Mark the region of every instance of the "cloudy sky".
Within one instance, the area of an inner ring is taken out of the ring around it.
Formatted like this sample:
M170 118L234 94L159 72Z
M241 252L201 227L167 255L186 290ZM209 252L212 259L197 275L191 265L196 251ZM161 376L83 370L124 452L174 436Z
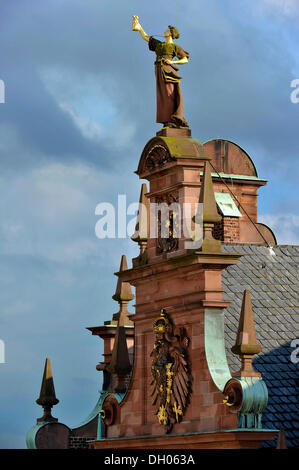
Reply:
M154 57L138 33L131 31L132 14L138 14L142 25L149 34L161 35L169 23L176 25L181 33L179 44L190 52L190 62L182 68L185 115L191 125L193 136L203 141L213 138L226 138L240 144L253 158L260 176L269 180L267 187L260 189L259 218L273 228L280 244L299 244L298 191L298 135L299 105L291 102L291 81L299 77L298 43L299 0L187 0L143 1L101 0L11 0L0 5L0 41L1 59L0 78L5 84L5 103L0 105L0 213L0 339L5 343L5 364L0 364L0 448L24 447L26 433L43 411L34 401L38 397L45 358L51 357L57 396L61 400L52 413L71 427L84 419L96 402L102 378L94 367L101 360L102 346L84 327L99 325L117 311L117 304L111 299L115 286L114 272L118 270L121 254L126 253L129 260L138 253L135 245L127 238L115 240L99 239L95 236L95 207L101 202L116 203L118 194L126 194L128 204L138 199L140 184L135 173L142 148L160 127L155 122Z

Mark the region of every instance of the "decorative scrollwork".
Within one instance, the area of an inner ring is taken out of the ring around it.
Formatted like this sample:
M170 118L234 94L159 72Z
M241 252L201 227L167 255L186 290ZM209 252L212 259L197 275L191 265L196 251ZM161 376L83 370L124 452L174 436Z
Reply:
M227 382L227 383L223 392L224 393L224 397L223 402L226 406L231 407L235 410L239 409L241 407L243 395L242 387L239 381L235 380L236 379L232 379Z
M153 326L153 330L156 335L156 338L151 356L153 357L152 366L152 391L151 395L153 398L152 404L156 407L156 413L159 423L165 427L168 434L171 431L174 425L182 420L186 408L190 400L192 378L190 370L190 363L188 359L188 350L189 341L184 327L174 329L171 320L163 308L159 317L155 319Z
M165 218L162 211L159 210L157 224L158 222L157 252L158 254L167 252L176 251L178 248L179 243L180 225L179 227L180 220L179 207L176 195L170 194L164 194L156 199L156 202L160 205L164 203L166 205L165 210ZM163 232L167 233L167 236L163 236Z
M109 426L118 422L119 416L119 405L116 399L113 395L111 395L106 398L103 404L103 408L100 410L99 414L106 426Z
M167 149L167 148L162 145L154 145L156 146L152 147L148 155L147 154L145 165L147 169L153 170L153 169L162 167L167 162L172 160Z

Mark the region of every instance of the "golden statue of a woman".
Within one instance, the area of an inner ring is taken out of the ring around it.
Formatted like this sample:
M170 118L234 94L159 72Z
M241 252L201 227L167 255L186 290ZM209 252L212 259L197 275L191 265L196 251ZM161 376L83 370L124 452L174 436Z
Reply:
M164 33L165 42L160 41L151 36L148 36L140 25L138 16L134 14L133 18L132 31L138 31L143 39L149 43L149 49L156 53L155 71L156 79L157 117L156 115L156 122L163 123L165 127L189 127L184 115L183 100L180 85L181 78L177 73L179 69L175 66L188 63L189 53L174 43L174 39L179 39L178 29L173 26L169 26ZM179 59L173 60L174 56Z

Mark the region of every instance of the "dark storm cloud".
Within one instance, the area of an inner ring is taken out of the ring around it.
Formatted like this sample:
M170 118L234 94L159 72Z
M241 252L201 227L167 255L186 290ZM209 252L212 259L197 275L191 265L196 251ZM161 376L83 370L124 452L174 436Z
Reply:
M243 2L236 11L234 2L192 2L184 6L178 1L173 3L173 11L169 12L169 3L152 2L150 7L146 2L130 1L130 12L126 3L101 1L71 1L62 2L54 1L49 4L34 1L23 3L11 2L9 20L3 27L1 42L5 44L4 77L7 73L7 85L10 100L2 111L2 119L14 121L20 132L26 145L37 147L42 154L60 156L76 155L85 160L94 160L96 151L102 165L114 159L98 145L86 140L45 89L38 76L40 67L65 67L95 76L126 121L135 123L137 148L142 148L146 136L154 132L155 105L153 67L154 57L138 34L130 31L131 13L138 12L147 33L163 33L168 21L178 22L182 34L179 42L191 53L190 63L181 69L184 78L183 85L186 114L195 135L202 140L217 137L225 137L236 141L250 152L257 152L258 165L267 167L271 158L273 167L287 154L286 168L290 168L298 153L298 144L295 138L298 122L298 108L290 102L290 84L294 62L285 35L279 34L279 25L264 26L268 19L266 13L258 15L250 5ZM102 106L95 101L94 106Z
M112 13L106 2L103 12L95 2L52 2L51 7L37 2L19 4L12 2L7 12L10 22L5 24L1 32L1 43L5 45L2 60L2 78L6 85L6 104L0 108L0 119L2 123L12 125L20 138L21 147L18 155L2 155L1 162L3 169L8 165L34 164L34 160L41 161L48 159L68 160L72 158L80 158L85 162L89 161L98 163L102 166L113 166L120 156L116 148L109 151L107 147L84 137L67 114L59 107L55 97L50 95L40 77L40 71L44 67L53 69L63 67L84 75L93 74L97 76L100 84L105 83L104 91L117 108L118 113L123 115L125 120L138 123L138 114L143 115L145 103L140 98L144 93L136 91L136 85L129 73L134 63L134 53L125 54L123 32L126 36L129 30L130 16L126 16L126 23L119 27L117 15L112 29L105 17ZM22 162L27 149L30 153L26 161ZM139 82L137 73L139 69L135 69L136 82ZM101 102L95 102L94 106L102 107ZM120 134L121 130L116 128L115 132ZM153 119L149 115L149 123Z
M23 66L6 72L4 80L7 84L6 93L6 102L5 106L1 108L0 122L13 126L17 132L25 148L23 152L27 150L26 147L39 156L51 156L58 159L63 156L66 158L69 156L87 156L91 159L99 152L94 144L89 142L81 136L78 130L66 114L58 107L53 98L49 94L35 71L31 67ZM14 159L16 164L22 164L22 152L17 155L8 155L5 164L11 164ZM23 162L24 166L30 162Z

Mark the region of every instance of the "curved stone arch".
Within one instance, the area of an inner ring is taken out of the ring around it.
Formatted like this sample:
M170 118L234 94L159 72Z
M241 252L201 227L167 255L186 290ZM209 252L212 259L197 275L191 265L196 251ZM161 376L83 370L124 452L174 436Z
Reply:
M139 176L141 178L148 174L160 169L167 163L180 159L186 159L209 160L209 158L206 154L203 144L199 140L189 137L170 137L158 136L153 138L147 143L142 152L137 171L136 172ZM151 161L151 165L147 165L147 161Z
M223 172L221 168L219 168L219 164L217 156L219 150L216 145L222 146L224 142L227 143L229 147L236 148L238 149L240 153L244 158L243 165L240 165L240 162L238 162L238 167L232 163L234 162L229 162L233 168L233 171L224 171L224 173L243 175L250 176L258 177L258 173L255 164L250 156L240 145L235 142L225 139L210 139L203 144L207 153L211 159L216 168L218 172ZM246 167L246 159L248 164L247 171L242 171L242 168ZM211 146L214 142L214 147ZM234 171L234 166L236 168Z
M260 222L256 223L256 224L262 233L262 234L266 239L270 246L276 246L277 244L277 240L275 235L272 229L267 225L263 223ZM261 240L264 241L266 240Z

